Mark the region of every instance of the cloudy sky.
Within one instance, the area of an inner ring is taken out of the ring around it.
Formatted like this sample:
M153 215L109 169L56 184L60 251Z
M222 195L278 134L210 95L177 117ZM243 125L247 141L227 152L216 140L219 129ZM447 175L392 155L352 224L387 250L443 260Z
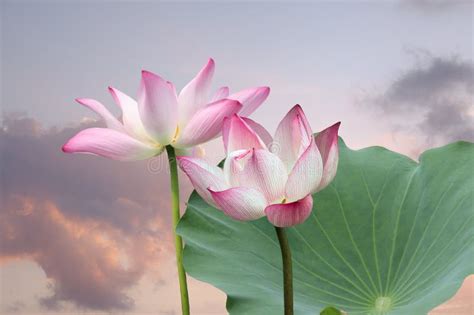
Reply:
M92 97L111 105L106 88L111 85L133 95L137 89L141 69L157 72L181 88L211 56L216 60L215 86L229 85L233 91L249 86L268 85L273 89L268 100L252 117L273 130L292 104L301 103L316 131L338 120L342 120L341 135L352 148L381 145L416 158L422 150L457 140L474 140L473 3L468 1L417 0L395 1L315 1L311 3L181 2L39 1L21 1L3 0L1 4L1 113L0 146L1 150L0 259L0 314L95 313L139 314L158 311L164 314L177 314L178 291L174 279L173 245L171 241L167 173L160 158L145 162L122 163L89 156L64 155L59 148L73 134L86 126L99 124L92 113L74 102L75 97ZM193 314L220 314L224 313L225 295L206 284L191 280ZM471 314L474 280L469 278L456 298L439 309L435 314ZM192 189L183 176L182 193L185 199ZM220 148L218 141L208 147Z

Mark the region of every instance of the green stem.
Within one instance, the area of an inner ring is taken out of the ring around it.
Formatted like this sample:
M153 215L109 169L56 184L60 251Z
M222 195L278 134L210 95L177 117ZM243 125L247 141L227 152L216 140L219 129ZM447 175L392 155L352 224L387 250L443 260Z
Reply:
M292 263L291 252L287 237L284 228L279 227L275 227L279 242L281 250L282 259L283 265L283 272L284 294L284 315L293 315L293 293L292 270Z
M171 186L171 199L173 223L173 232L175 240L175 248L180 290L182 314L185 315L190 315L190 310L187 286L186 275L183 265L183 245L182 238L176 234L176 228L180 218L179 186L177 164L175 151L172 146L168 145L166 148L169 162Z

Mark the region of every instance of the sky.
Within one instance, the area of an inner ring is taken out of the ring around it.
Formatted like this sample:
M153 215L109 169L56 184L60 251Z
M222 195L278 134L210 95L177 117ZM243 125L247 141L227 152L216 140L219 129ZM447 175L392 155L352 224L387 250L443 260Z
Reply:
M271 87L270 97L251 117L273 131L288 109L298 102L303 107L314 130L320 130L337 121L342 121L340 134L351 148L381 145L415 158L426 149L458 140L474 141L473 3L466 1L420 0L386 1L240 2L64 1L20 1L2 0L1 4L1 114L0 144L1 148L0 259L0 314L99 314L113 312L117 314L142 314L147 313L178 314L178 289L176 285L170 228L168 175L162 158L141 162L122 163L89 156L63 154L59 148L74 133L88 126L101 124L91 112L73 101L78 97L96 98L112 108L107 86L113 86L133 95L137 91L141 69L154 71L182 88L211 57L216 61L214 88L228 84L233 92L246 87L266 85ZM221 314L225 312L225 295L206 284L191 279L191 295L194 314ZM456 297L432 314L472 314L473 308L474 279L469 277ZM216 162L224 155L217 139L207 146ZM183 175L182 194L185 200L192 188Z

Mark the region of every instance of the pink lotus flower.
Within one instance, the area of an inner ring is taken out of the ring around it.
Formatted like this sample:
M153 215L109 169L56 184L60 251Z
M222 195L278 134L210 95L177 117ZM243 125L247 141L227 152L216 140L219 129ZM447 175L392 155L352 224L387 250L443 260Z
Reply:
M311 213L313 201L312 194L326 187L335 177L338 161L338 130L340 123L337 123L314 136L301 107L297 104L288 113L280 123L273 139L262 126L249 119L235 115L225 120L223 128L223 142L228 155L223 168L207 164L204 159L189 157L179 157L179 163L181 168L188 176L201 197L231 217L238 220L254 220L266 215L272 224L281 228L303 223Z
M249 115L264 102L270 92L268 87L251 88L229 95L229 87L221 87L209 98L209 91L215 65L214 60L210 59L204 67L181 91L178 96L173 84L157 75L147 71L143 71L137 101L117 89L109 87L110 92L115 102L122 111L122 121L118 120L98 101L84 98L76 99L79 103L91 109L101 116L106 123L107 128L91 128L83 130L69 140L63 147L63 152L82 153L90 153L113 159L126 161L146 159L161 153L166 145L170 145L182 151L208 141L218 136L221 130L224 118L235 113L245 116Z

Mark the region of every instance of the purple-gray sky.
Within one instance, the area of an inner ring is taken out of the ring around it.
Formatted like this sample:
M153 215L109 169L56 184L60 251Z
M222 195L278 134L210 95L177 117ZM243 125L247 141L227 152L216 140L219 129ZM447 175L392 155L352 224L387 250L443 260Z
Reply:
M473 3L469 1L416 0L396 1L315 1L311 3L259 2L197 2L21 1L3 0L1 4L1 116L0 145L1 149L0 260L0 314L87 313L113 311L122 314L154 312L177 315L178 299L169 229L167 172L158 158L151 162L121 163L94 157L65 155L60 150L61 144L76 131L94 123L92 113L74 102L75 97L92 97L111 105L106 86L112 85L132 95L137 91L141 68L158 73L182 87L211 56L216 60L215 87L228 84L233 91L252 86L269 85L272 91L268 100L252 117L272 130L295 102L301 104L316 131L336 121L342 120L341 134L352 148L381 144L414 157L422 150L452 141L474 139ZM191 292L194 314L222 314L225 309L225 295L205 284L192 281ZM468 284L458 299L440 309L436 314L470 314L473 283ZM183 176L183 199L192 190ZM221 151L219 140L208 146Z

